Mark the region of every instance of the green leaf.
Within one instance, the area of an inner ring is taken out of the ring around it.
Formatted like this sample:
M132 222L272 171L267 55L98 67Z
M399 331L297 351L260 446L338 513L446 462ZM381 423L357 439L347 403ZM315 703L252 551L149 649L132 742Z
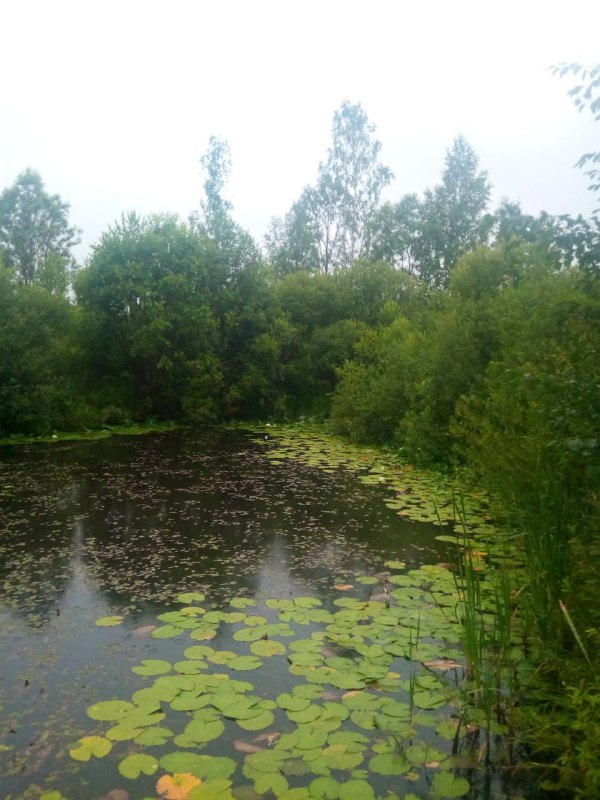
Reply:
M264 773L257 777L255 781L255 789L258 794L265 794L269 791L272 791L275 796L279 796L288 789L288 783L284 776L277 772L278 773Z
M108 616L102 617L96 620L95 624L102 627L115 626L120 624L124 621L124 616L120 615L114 615L112 616Z
M157 746L164 745L174 735L172 731L166 727L157 726L147 728L140 733L134 740L137 744L144 746Z
M248 598L238 597L240 598L234 598L230 601L230 605L235 608L239 609L243 609L249 607L255 606L258 602L254 599Z
M83 761L87 761L93 756L100 758L108 754L112 748L112 743L106 738L99 736L90 736L79 739L79 747L68 750L70 755L74 760Z
M158 768L159 764L158 760L152 756L141 753L126 756L119 764L119 772L123 777L131 779L137 779L141 773L148 775L154 774Z
M339 794L340 800L374 800L375 796L374 792L370 784L363 780L351 780L340 785Z
M181 627L177 627L173 625L163 625L165 626L160 626L154 629L151 634L152 638L160 639L173 638L183 633L183 629Z
M197 592L185 592L187 593L182 593L177 596L177 602L187 604L197 602L203 602L205 599L205 595L201 593Z
M285 654L286 650L285 646L280 642L270 639L261 639L252 642L249 647L250 650L255 656L268 657Z
M273 714L270 710L266 710L254 717L247 719L238 719L237 724L246 731L255 731L262 730L270 726L274 723L275 718Z
M400 775L404 774L410 770L411 766L410 762L400 755L395 753L387 753L374 756L369 762L369 768L371 771L385 776Z
M444 771L436 774L433 781L433 792L436 798L455 798L464 796L470 791L470 783L464 778L455 776L450 772Z
M309 785L311 796L320 800L336 800L339 796L340 785L338 781L330 777L325 776L314 779Z
M228 661L227 666L231 669L239 671L248 671L258 669L264 664L260 659L254 656L239 656Z
M132 671L137 674L147 676L152 676L164 674L170 672L172 668L171 664L167 661L163 660L142 660L142 666L138 666L132 667Z
M98 703L91 706L87 709L87 714L93 719L100 721L111 721L120 720L135 709L135 706L130 702L119 700L111 700Z

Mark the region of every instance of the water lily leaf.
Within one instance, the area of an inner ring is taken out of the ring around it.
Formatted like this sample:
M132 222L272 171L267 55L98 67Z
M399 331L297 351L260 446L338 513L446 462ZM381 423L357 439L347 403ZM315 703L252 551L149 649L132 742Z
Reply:
M141 773L148 775L154 774L158 768L159 764L158 760L152 756L142 753L137 753L125 757L119 764L119 771L122 776L131 779L137 779Z
M276 697L277 706L287 711L299 711L307 708L310 704L310 700L300 696L289 693L282 693Z
M234 696L234 699L222 709L222 713L225 718L234 719L241 719L246 720L258 716L264 709L263 705L250 698L243 696Z
M246 598L241 597L237 598L230 599L230 605L235 608L242 609L256 605L257 601L250 598Z
M301 725L314 722L322 716L323 712L321 707L314 704L310 704L304 709L297 711L287 711L287 715L289 719L298 724Z
M236 653L232 651L218 651L207 657L211 663L218 665L224 665L228 663L232 659L237 657Z
M209 665L205 662L197 659L195 660L184 660L176 662L173 666L173 670L178 673L186 675L192 675L197 674L209 668Z
M410 770L412 764L406 758L396 753L386 753L384 754L379 754L370 759L369 764L369 768L371 771L385 776L400 775L404 774Z
M132 671L137 674L147 676L152 676L165 674L171 671L172 667L168 661L162 660L142 660L141 666L132 667Z
M186 604L197 602L203 602L205 599L205 595L201 593L197 592L186 592L178 595L176 599L178 602Z
M69 753L72 758L79 761L87 761L93 756L100 758L108 754L112 748L112 743L107 739L101 736L88 736L80 739L78 748L69 749Z
M238 671L248 671L258 669L264 664L260 659L254 656L239 656L228 661L227 666L231 669Z
M40 800L68 800L58 791L48 791L50 792L45 792L40 795Z
M316 699L322 696L324 691L322 686L311 684L300 684L292 687L292 695L308 700Z
M423 709L430 709L439 708L448 702L448 698L444 693L425 690L426 691L416 691L413 695L413 702L416 707Z
M313 639L297 639L289 644L289 649L296 653L305 652L320 652L322 645L321 641Z
M357 751L356 745L339 743L330 745L323 750L323 755L335 760L336 768L344 770L353 769L363 762L364 756L361 745Z
M440 798L455 798L464 796L470 791L470 783L464 777L456 777L451 772L443 771L436 774L433 781L432 789L435 797Z
M183 752L177 751L168 754L160 758L160 766L165 770L172 773L191 772L198 775L198 771L202 766L208 757L192 752Z
M323 800L336 800L339 796L340 783L331 777L323 776L313 780L309 786L311 796Z
M258 615L246 615L244 620L244 624L249 627L253 627L265 625L269 622L266 617Z
M173 625L165 625L155 628L150 635L154 638L159 639L173 638L177 636L182 634L184 629Z
M264 773L255 778L255 789L258 794L265 794L269 791L272 791L275 796L279 796L285 792L289 786L288 782L284 776L279 773Z
M124 619L124 615L114 615L102 617L96 620L95 623L98 626L105 627L114 626L118 625L122 623Z
M137 736L142 733L143 729L141 726L137 728L129 724L125 721L123 724L119 724L110 728L110 729L106 731L106 737L114 741L128 741L133 739Z
M182 692L171 701L171 708L175 711L196 711L210 704L211 700L211 696L208 694L198 694L196 689L195 691L186 692Z
M212 656L215 652L214 648L204 645L194 645L185 649L184 652L185 657L189 659L203 659L207 657Z
M359 584L365 585L374 585L380 583L379 579L373 576L360 576L356 579Z
M222 721L218 719L210 721L195 718L186 725L184 732L186 739L192 741L197 744L203 744L218 738L224 732L225 727Z
M265 606L271 609L286 610L292 609L294 604L291 600L285 599L278 599L272 598L265 601Z
M165 727L155 726L147 728L134 738L134 742L143 746L155 746L164 745L174 735L172 731Z
M223 779L219 779L204 783L202 783L198 786L193 788L188 795L188 800L236 800L230 791L231 781Z
M217 633L217 629L213 627L207 625L201 624L194 629L190 634L190 638L197 641L203 641L212 639L216 637Z
M245 763L255 770L261 773L278 773L281 766L286 759L290 758L290 753L280 750L263 750L245 757Z
M211 611L205 614L204 619L207 622L213 624L222 622L231 623L242 622L245 618L246 614L242 612L229 612L217 611Z
M374 800L375 796L374 791L368 782L364 780L351 780L345 783L340 784L339 795L340 800Z
M186 800L191 789L201 784L201 780L191 773L176 773L173 775L164 775L156 782L156 789L157 793L167 800Z
M113 700L111 701L104 701L90 706L87 710L87 714L93 719L100 721L111 721L120 720L135 709L135 706L130 702L119 700Z
M302 608L310 608L322 606L322 602L318 598L310 596L299 596L294 598L293 602L295 606Z
M268 657L285 654L286 650L285 646L281 642L270 639L260 639L251 643L249 647L250 650L255 656Z
M237 724L246 731L255 731L262 730L270 726L274 723L275 718L273 714L270 710L264 710L257 716L247 719L237 719Z

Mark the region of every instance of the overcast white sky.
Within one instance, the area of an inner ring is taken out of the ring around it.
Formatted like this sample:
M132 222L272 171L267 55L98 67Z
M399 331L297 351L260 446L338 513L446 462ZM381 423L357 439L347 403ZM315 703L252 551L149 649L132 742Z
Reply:
M79 257L123 211L188 213L198 206L203 184L199 160L212 133L229 139L234 166L229 189L236 219L261 240L272 215L284 214L306 183L312 182L329 143L333 111L346 99L362 103L383 145L382 159L396 174L387 198L397 199L406 192L420 192L438 180L447 147L460 131L477 151L492 183L494 204L503 196L520 201L526 212L591 213L599 201L587 189L587 179L572 167L581 153L600 148L600 126L589 113L578 114L566 93L572 83L553 77L547 67L560 61L600 62L600 3L593 0L543 1L391 0L218 0L118 0L1 0L0 89L0 189L9 185L26 166L40 171L48 189L71 204L71 221L84 230Z

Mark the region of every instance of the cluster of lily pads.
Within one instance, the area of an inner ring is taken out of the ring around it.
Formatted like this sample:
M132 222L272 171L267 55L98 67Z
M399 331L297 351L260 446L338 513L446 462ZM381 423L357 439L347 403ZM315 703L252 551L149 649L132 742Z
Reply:
M360 480L367 485L387 486L394 494L386 501L386 505L408 520L431 523L442 526L453 525L457 518L457 488L450 478L434 472L418 469L394 456L372 447L355 445L325 432L321 426L269 426L260 429L261 435L255 440L268 448L266 455L273 463L279 463L287 459L294 459L328 472L342 468L356 472ZM469 532L488 532L490 518L485 497L474 493L466 496L461 492L460 509Z
M80 762L113 754L119 758L118 772L132 781L142 775L157 777L155 797L195 800L276 797L280 800L369 800L380 796L413 800L417 797L452 798L467 795L470 783L458 774L450 743L459 739L461 722L453 705L459 697L445 674L461 671L460 632L453 619L454 581L447 569L433 566L407 571L402 562L390 561L382 574L361 576L356 587L338 586L339 595L327 609L317 597L267 600L261 610L253 598L235 597L227 610L203 608L204 594L184 593L178 597L181 607L158 616L162 624L151 631L153 639L181 639L184 645L180 660L145 659L132 670L148 681L127 700L117 698L93 704L87 714L109 728L81 738L69 753ZM238 677L255 670L272 677L275 687L287 673L288 690L269 693ZM233 650L217 649L206 642L229 635ZM99 619L99 625L120 624L122 616ZM349 596L352 587L365 597Z

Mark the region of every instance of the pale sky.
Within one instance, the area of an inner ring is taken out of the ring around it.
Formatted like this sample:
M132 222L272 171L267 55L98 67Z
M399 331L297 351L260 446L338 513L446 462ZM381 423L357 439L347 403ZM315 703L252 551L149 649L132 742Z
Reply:
M382 143L381 159L396 175L385 197L395 201L408 191L420 194L439 180L446 150L460 132L477 152L493 186L493 206L503 197L522 202L524 211L590 215L600 200L587 190L587 179L573 166L582 152L600 149L600 126L587 111L579 115L566 94L572 82L552 76L548 66L558 62L600 62L600 1L506 0L419 0L301 0L168 0L0 0L0 155L0 189L7 187L28 166L40 172L48 190L71 204L71 222L84 230L79 259L122 212L176 212L184 218L199 205L203 181L199 161L213 133L229 140L233 164L229 190L236 220L261 241L272 216L284 214L306 183L312 183L329 144L333 112L346 99L363 106Z

